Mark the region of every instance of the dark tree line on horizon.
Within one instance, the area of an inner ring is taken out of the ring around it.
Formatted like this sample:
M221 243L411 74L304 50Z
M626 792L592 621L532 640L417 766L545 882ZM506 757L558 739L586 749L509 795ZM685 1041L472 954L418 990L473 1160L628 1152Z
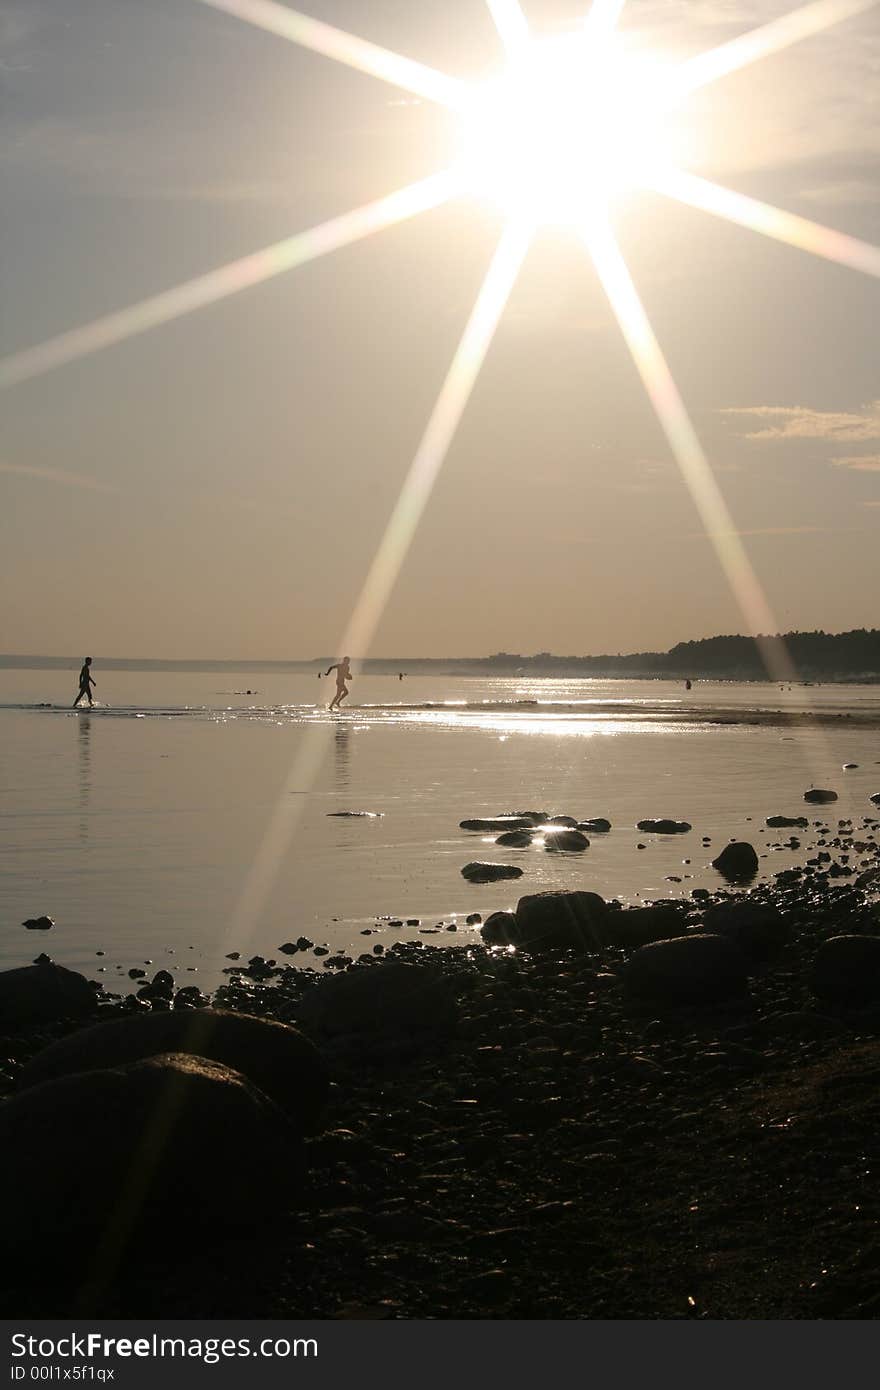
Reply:
M466 664L533 670L579 670L592 673L604 673L705 676L757 679L768 677L762 646L766 638L738 634L717 636L678 643L666 652L647 652L586 657L556 656L545 652L529 657L501 652L487 659ZM790 660L800 678L855 676L880 676L880 629L859 629L835 634L820 630L773 635L783 642Z

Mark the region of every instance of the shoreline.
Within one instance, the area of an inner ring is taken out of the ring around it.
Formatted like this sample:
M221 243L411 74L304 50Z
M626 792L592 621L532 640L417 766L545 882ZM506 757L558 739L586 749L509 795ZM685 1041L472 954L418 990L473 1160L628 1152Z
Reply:
M830 832L831 856L745 893L720 891L686 906L691 935L712 911L745 904L758 925L770 915L775 928L748 960L748 989L712 1004L667 1007L633 998L625 986L632 951L616 947L511 952L501 947L430 947L407 942L331 976L285 967L271 982L241 976L215 991L211 1005L298 1025L317 1043L331 1070L331 1096L318 1133L306 1141L308 1178L260 1193L229 1192L229 1201L271 1216L271 1231L223 1238L224 1213L217 1210L218 1241L181 1239L184 1228L169 1227L170 1255L155 1247L127 1261L119 1287L86 1311L107 1316L389 1318L812 1318L876 1316L873 1270L880 1261L880 1207L869 1179L879 1111L880 988L855 1001L816 996L815 963L827 939L845 934L880 940L876 820ZM443 1010L403 1025L384 1007L353 1027L328 1025L313 1002L349 977L378 981L384 962L411 967L454 1005L454 1023ZM15 1316L70 1316L70 1290L51 1288L42 1269L37 1287L12 1287L10 1263L1 1300ZM21 1065L54 1038L90 1025L63 1021L7 1036L1 1088L10 1097ZM100 1014L120 1016L125 1006L110 1004Z

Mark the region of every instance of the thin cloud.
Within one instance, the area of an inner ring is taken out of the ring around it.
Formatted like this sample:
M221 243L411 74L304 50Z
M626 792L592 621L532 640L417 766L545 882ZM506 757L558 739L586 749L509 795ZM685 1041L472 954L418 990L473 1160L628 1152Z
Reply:
M24 476L77 488L106 493L117 493L118 489L93 477L58 469L20 464L0 462L0 473Z
M742 437L750 440L821 439L836 441L867 441L880 439L880 400L875 400L862 407L858 413L822 411L800 406L792 407L767 405L723 408L721 414L770 421L764 428L746 431Z
M843 467L856 471L874 472L880 470L880 454L836 457L830 461L836 466Z

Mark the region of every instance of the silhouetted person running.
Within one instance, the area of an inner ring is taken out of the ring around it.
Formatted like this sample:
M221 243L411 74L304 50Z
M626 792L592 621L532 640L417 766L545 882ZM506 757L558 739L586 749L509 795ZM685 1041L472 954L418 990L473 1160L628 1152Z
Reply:
M346 655L340 663L331 665L324 674L329 675L331 671L336 670L336 692L328 708L332 709L341 705L342 700L348 696L349 692L346 681L351 679L350 658Z
M90 707L93 703L91 692L91 687L96 686L96 682L91 678L90 669L92 658L87 656L79 674L79 692L71 707L76 707L83 696L87 696Z

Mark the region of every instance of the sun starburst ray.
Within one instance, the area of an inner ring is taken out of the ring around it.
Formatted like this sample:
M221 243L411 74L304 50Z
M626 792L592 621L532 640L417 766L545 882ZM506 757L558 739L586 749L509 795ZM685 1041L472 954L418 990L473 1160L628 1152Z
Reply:
M508 53L514 54L528 42L530 37L528 24L518 0L485 0L499 35Z
M458 177L448 170L403 189L162 292L0 360L0 389L13 386L216 302L429 209L434 208L451 198L459 189Z
M532 226L522 220L509 223L502 237L402 488L372 563L341 644L341 650L365 652L381 616L443 462L463 414L502 313L518 275L532 236Z
M199 0L200 3L292 41L300 46L354 68L433 102L454 108L460 106L465 92L465 83L446 74L287 7L274 0Z
M755 62L770 56L797 42L819 33L831 26L858 15L876 6L879 0L814 0L803 6L684 62L676 69L673 80L678 95L682 96Z
M874 276L880 276L880 248L866 242L681 170L667 168L651 172L649 186L655 191L823 258Z
M444 459L459 424L531 240L532 226L512 221L503 234L403 485L340 643L338 651L365 654L388 599ZM329 745L329 728L320 724L309 727L275 806L230 921L226 938L239 944L251 935L274 887L281 862L289 852L307 796L317 776Z
M584 30L590 38L598 38L609 35L616 27L624 7L626 0L594 0L584 20Z
M600 217L594 217L584 226L585 239L603 286L645 388L721 566L751 634L759 640L768 671L776 679L791 680L796 675L781 640L771 636L779 631L767 600L709 464L609 224Z

